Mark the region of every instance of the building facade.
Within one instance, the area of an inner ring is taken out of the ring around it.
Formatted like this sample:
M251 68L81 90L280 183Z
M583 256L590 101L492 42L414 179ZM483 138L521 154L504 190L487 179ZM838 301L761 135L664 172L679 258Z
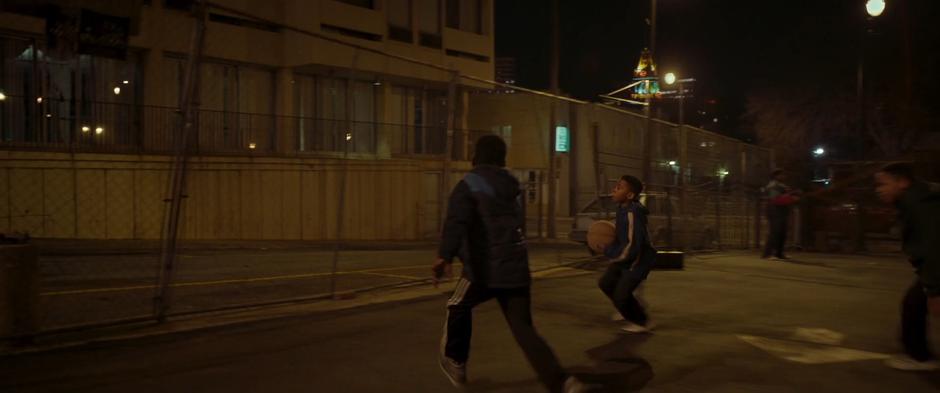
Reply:
M489 79L493 76L492 4L490 0L340 0L282 1L220 1L222 7L209 9L198 96L200 124L199 146L206 152L274 151L282 154L339 151L347 132L352 134L351 152L385 157L397 154L442 154L446 117L447 73L344 46L304 34L310 32ZM59 7L55 14L79 20L83 9L111 15L126 15L132 21L126 56L115 58L56 50L52 41L69 39L49 34L50 7L12 7L0 15L4 28L0 33L0 59L3 69L0 84L6 103L0 115L3 142L42 145L70 143L159 152L170 148L166 121L178 104L193 23L192 1L158 0L130 2L89 1L75 2L45 2Z
M279 239L283 240L378 239L422 239L437 236L442 208L441 192L469 166L466 140L455 140L454 173L446 180L442 167L449 107L465 107L468 97L463 90L448 104L448 84L454 76L440 67L488 79L493 75L492 0L221 0L207 10L205 39L197 93L198 109L182 237L189 239ZM159 239L175 129L179 124L178 108L194 22L191 0L122 1L13 1L4 2L0 15L0 225L0 233L21 232L44 238ZM90 15L127 26L127 46L117 53L76 49L77 30L85 29ZM435 65L430 68L354 47L369 48ZM463 112L458 111L454 124L466 123ZM351 163L340 161L346 146ZM338 200L345 183L346 202Z

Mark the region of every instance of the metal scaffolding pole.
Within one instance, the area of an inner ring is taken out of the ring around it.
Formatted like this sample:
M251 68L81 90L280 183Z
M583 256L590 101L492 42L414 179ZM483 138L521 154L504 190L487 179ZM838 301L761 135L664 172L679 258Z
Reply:
M158 279L157 292L154 298L154 316L159 322L164 322L171 304L170 293L177 258L178 240L182 203L186 195L186 184L187 168L190 140L194 126L199 82L199 66L203 52L206 26L206 3L200 0L195 2L193 9L194 23L184 79L183 91L180 96L178 112L180 116L176 150L173 162L169 188L171 192L165 200L169 205L165 211L161 250L161 269Z

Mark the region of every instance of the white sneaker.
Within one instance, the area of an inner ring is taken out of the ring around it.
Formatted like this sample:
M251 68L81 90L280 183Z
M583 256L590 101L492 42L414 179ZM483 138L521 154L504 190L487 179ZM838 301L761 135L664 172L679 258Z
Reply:
M625 320L623 316L618 312L614 312L616 313L612 314L611 319L613 321L621 321Z
M654 329L656 325L652 321L648 321L645 325L641 325L628 321L620 328L625 332L639 334L650 333Z
M908 371L932 371L940 369L940 361L936 360L922 361L918 361L905 355L898 355L885 361L885 364L889 367L899 370Z
M575 376L571 376L567 378L564 384L563 393L587 393L590 389L588 385L579 380Z

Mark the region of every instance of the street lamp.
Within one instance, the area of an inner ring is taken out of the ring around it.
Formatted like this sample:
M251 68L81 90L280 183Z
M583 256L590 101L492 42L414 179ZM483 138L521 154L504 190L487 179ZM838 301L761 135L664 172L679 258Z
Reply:
M865 5L867 13L871 16L874 17L880 16L883 12L885 10L886 4L884 0L868 0Z
M676 77L674 73L670 72L666 74L665 73L664 80L667 85L671 85L675 83L676 81Z
M826 152L824 148L820 146L820 147L815 148L813 151L813 155L818 158L818 157L822 157Z

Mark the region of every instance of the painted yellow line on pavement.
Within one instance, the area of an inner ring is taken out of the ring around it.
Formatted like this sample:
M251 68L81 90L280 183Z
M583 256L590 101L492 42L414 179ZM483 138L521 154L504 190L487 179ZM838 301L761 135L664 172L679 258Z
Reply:
M249 283L271 281L275 281L310 278L325 277L332 275L329 271L321 273L309 273L303 274L271 276L237 279L220 280L187 282L171 284L170 287L184 287L207 286L230 284ZM129 291L149 289L155 289L157 285L140 285L136 286L101 288L95 288L71 290L55 291L41 293L40 296L55 296ZM422 268L427 268L430 266L426 264L424 265L417 265L386 268L379 268L337 272L337 275L348 275L357 274L372 275L406 279L420 279L421 277L403 275L387 274L381 272Z
M416 280L424 278L430 278L430 274L428 277L420 277L404 275L388 274L384 273L368 272L358 273L358 274L378 276L381 277L397 278L401 279Z

